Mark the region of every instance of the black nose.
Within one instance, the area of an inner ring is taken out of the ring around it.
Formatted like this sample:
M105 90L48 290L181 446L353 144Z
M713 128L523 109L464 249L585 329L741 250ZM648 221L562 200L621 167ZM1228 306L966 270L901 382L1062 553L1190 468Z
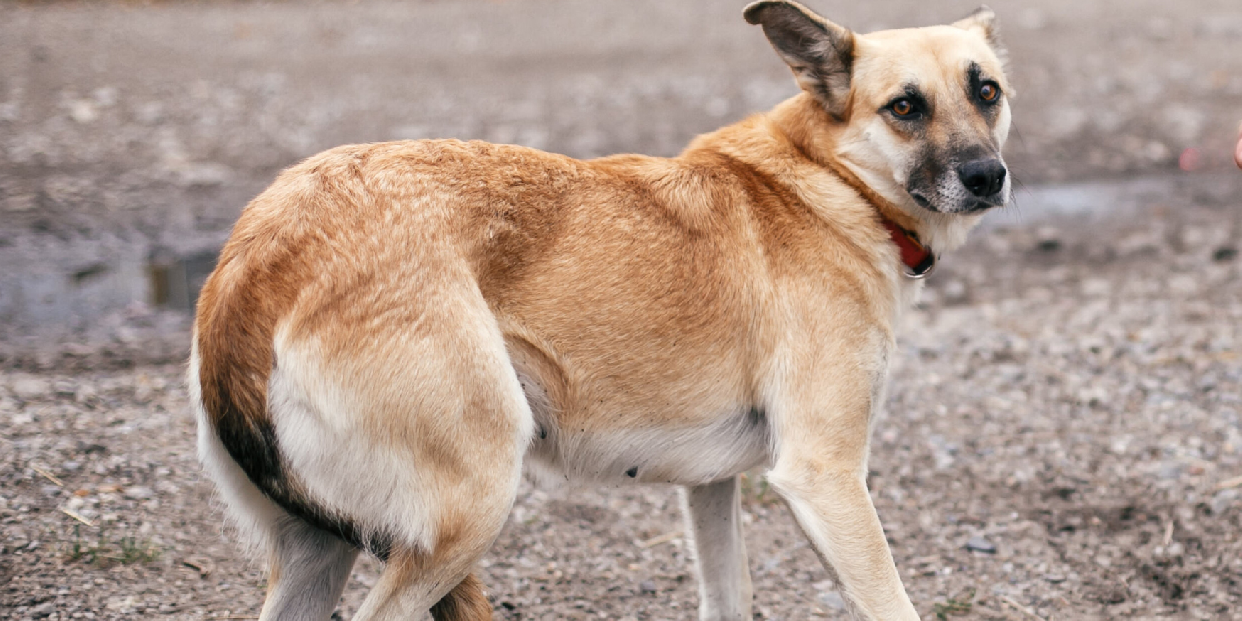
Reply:
M994 195L1002 189L1007 172L1003 163L998 159L981 159L965 163L958 168L959 178L968 190L977 197L986 197Z

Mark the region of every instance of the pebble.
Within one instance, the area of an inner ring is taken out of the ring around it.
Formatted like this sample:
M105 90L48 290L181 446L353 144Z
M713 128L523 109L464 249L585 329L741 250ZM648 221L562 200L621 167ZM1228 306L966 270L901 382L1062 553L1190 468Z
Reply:
M843 611L846 607L846 603L838 591L828 591L826 592L820 593L818 597L819 601L830 609L836 611Z
M996 545L982 536L974 536L969 539L965 546L967 550L989 554L995 554L997 550Z
M650 580L642 580L639 585L639 589L640 593L649 594L654 594L658 592L657 586L654 581Z
M969 291L967 286L961 279L951 279L944 283L941 293L943 302L947 305L959 305L968 301L969 297Z
M125 497L135 500L141 500L148 499L154 496L154 492L150 487L137 486L128 488L124 492Z
M1221 515L1242 495L1242 491L1236 488L1227 489L1221 490L1214 495L1210 503L1210 509L1214 515Z
M41 379L30 377L23 377L13 381L11 385L11 389L14 395L23 400L30 400L44 396L49 392L49 385L47 381Z

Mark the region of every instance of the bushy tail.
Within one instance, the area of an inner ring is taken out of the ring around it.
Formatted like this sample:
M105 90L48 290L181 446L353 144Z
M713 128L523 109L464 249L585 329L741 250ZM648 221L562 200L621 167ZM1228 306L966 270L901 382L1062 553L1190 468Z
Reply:
M490 621L492 617L492 607L483 590L482 584L474 574L470 574L430 609L431 615L434 621Z

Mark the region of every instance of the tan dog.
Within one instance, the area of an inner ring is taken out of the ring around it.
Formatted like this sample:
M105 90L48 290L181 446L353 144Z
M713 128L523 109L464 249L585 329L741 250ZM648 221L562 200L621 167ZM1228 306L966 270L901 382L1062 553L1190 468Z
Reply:
M856 35L791 2L765 0L745 9L794 72L804 92L768 112L698 138L676 159L618 155L585 162L519 147L447 140L342 146L289 169L247 207L200 298L189 378L199 422L199 453L239 523L270 552L270 585L262 620L327 619L361 548L386 560L386 567L355 619L489 619L491 609L471 571L505 524L525 465L551 479L681 484L698 553L701 619L751 619L751 589L739 518L738 473L762 465L859 616L868 619L915 619L864 483L870 432L880 408L898 319L935 255L958 245L986 208L1003 204L1010 191L1000 152L1009 127L1008 89L988 9L953 25Z

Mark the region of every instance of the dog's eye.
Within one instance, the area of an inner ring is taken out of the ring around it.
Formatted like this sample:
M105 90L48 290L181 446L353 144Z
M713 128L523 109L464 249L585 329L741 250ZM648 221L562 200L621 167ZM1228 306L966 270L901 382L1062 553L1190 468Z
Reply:
M907 117L911 115L915 112L915 106L911 100L903 98L895 101L890 104L889 109L896 115L900 117Z
M979 97L986 102L993 102L999 97L1000 91L999 86L990 82L986 82L979 87Z

